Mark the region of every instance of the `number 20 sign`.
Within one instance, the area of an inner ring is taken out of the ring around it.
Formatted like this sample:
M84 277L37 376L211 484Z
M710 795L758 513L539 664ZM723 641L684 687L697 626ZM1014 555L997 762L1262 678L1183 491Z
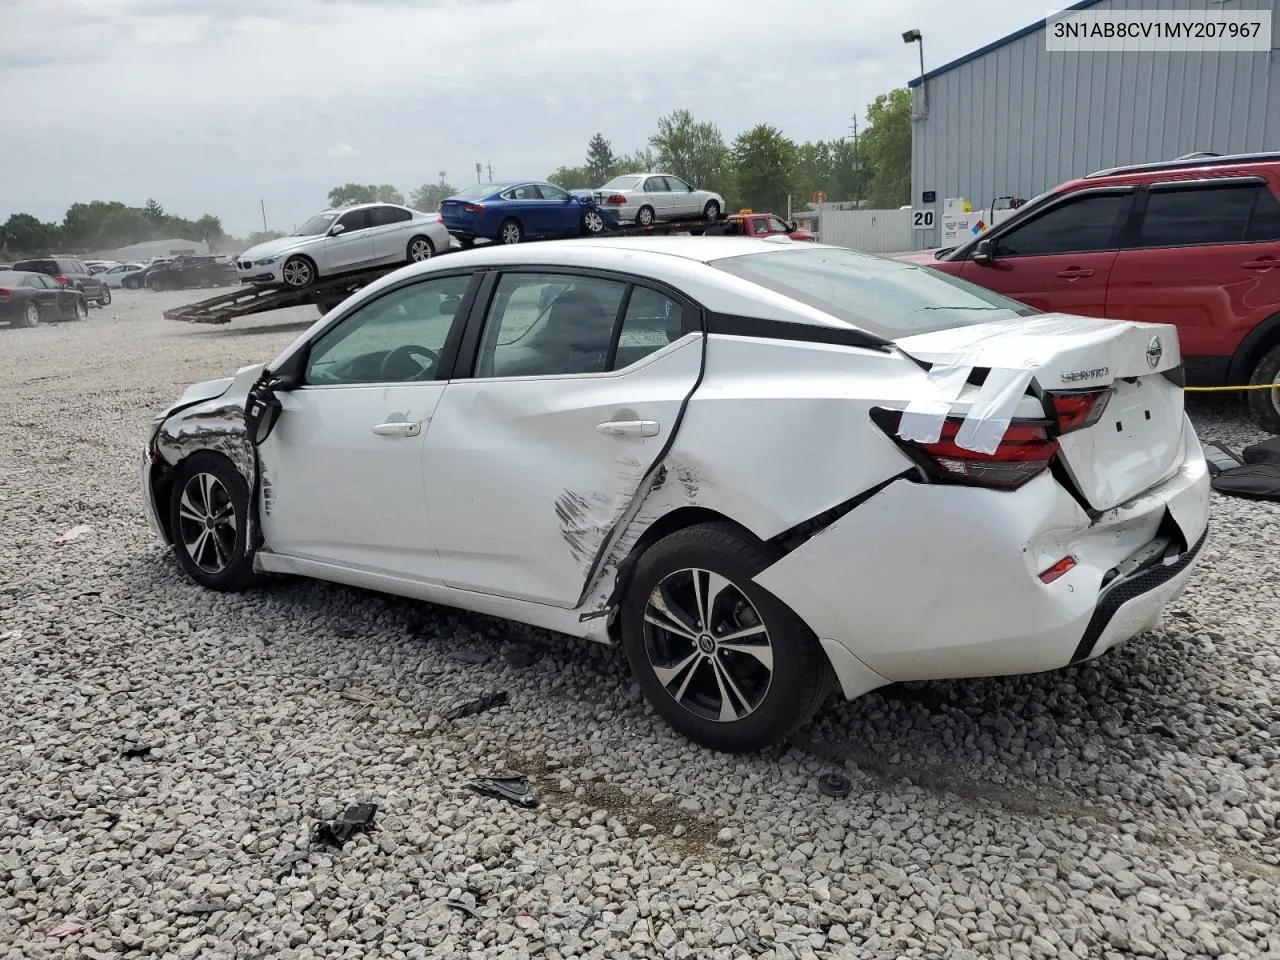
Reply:
M930 209L912 210L912 223L913 229L923 230L933 228L935 224L935 215L933 210Z

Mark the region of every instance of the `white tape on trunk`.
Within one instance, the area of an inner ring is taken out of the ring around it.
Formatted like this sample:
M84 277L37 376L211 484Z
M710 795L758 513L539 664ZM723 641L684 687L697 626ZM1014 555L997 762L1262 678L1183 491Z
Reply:
M934 365L927 377L927 381L933 389L926 392L909 402L902 415L897 433L901 439L922 443L935 443L940 439L942 428L951 411L951 407L963 390L973 367L965 361Z
M992 368L989 372L977 398L965 418L956 437L956 444L962 448L988 454L996 452L1019 404L1025 395L1035 371L1031 369Z

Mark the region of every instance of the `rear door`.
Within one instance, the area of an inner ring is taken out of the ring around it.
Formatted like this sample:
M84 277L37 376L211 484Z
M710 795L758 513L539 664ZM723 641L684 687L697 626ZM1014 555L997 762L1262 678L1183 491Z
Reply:
M1135 191L1134 187L1116 187L1074 192L1050 203L1040 212L1005 229L996 230L989 239L994 249L994 258L985 264L969 259L962 264L959 273L965 279L1042 310L1093 316L1105 316L1108 284L1120 243L1121 233L1132 204Z
M646 179L642 188L643 195L639 200L640 206L647 205L652 208L657 219L670 219L673 215L673 196L668 186L665 176L651 176Z
M627 278L548 269L510 271L491 279L492 291L482 290L478 303L490 302L469 321L463 355L475 356L472 378L456 379L447 386L427 438L426 477L429 516L446 583L452 587L568 608L578 605L604 543L634 499L644 477L669 446L685 401L695 387L701 368L701 345L697 310L678 296Z
M379 263L397 263L408 259L407 247L410 238L412 213L407 209L391 205L379 205L369 209L370 219L370 231L373 248L373 256Z
M1253 327L1280 310L1280 201L1264 178L1238 178L1154 183L1139 195L1134 226L1114 264L1107 300L1107 313L1118 318L1167 322L1177 325L1184 355L1200 358L1221 358L1219 378L1225 371L1222 366Z
M68 319L74 315L74 294L68 291L64 291L53 281L43 274L32 274L23 281L23 286L33 289L33 295L43 319Z

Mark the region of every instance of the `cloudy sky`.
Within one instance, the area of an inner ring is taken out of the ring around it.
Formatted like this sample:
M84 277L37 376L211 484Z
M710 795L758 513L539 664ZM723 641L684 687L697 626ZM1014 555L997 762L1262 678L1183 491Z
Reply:
M927 69L941 64L1043 17L1050 4L1039 0L955 4L954 0L416 0L0 0L0 95L27 108L7 111L0 160L0 221L18 211L57 221L73 201L118 200L137 205L154 196L168 211L193 218L212 212L235 235L261 228L260 197L271 229L288 229L323 207L329 187L349 181L391 183L406 192L444 171L455 186L475 181L475 161L491 162L495 177L543 177L559 165L581 164L587 139L599 129L621 153L644 145L661 115L681 107L719 126L727 140L758 122L769 122L799 141L841 137L871 99L918 74L918 51L900 40L904 29L922 29Z

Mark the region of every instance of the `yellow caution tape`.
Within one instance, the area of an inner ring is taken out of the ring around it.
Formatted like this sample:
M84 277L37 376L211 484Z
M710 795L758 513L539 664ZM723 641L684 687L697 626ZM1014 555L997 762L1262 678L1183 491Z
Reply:
M1280 391L1280 382L1277 383L1241 386L1219 386L1197 387L1184 387L1184 392L1228 392L1262 390L1271 390Z

